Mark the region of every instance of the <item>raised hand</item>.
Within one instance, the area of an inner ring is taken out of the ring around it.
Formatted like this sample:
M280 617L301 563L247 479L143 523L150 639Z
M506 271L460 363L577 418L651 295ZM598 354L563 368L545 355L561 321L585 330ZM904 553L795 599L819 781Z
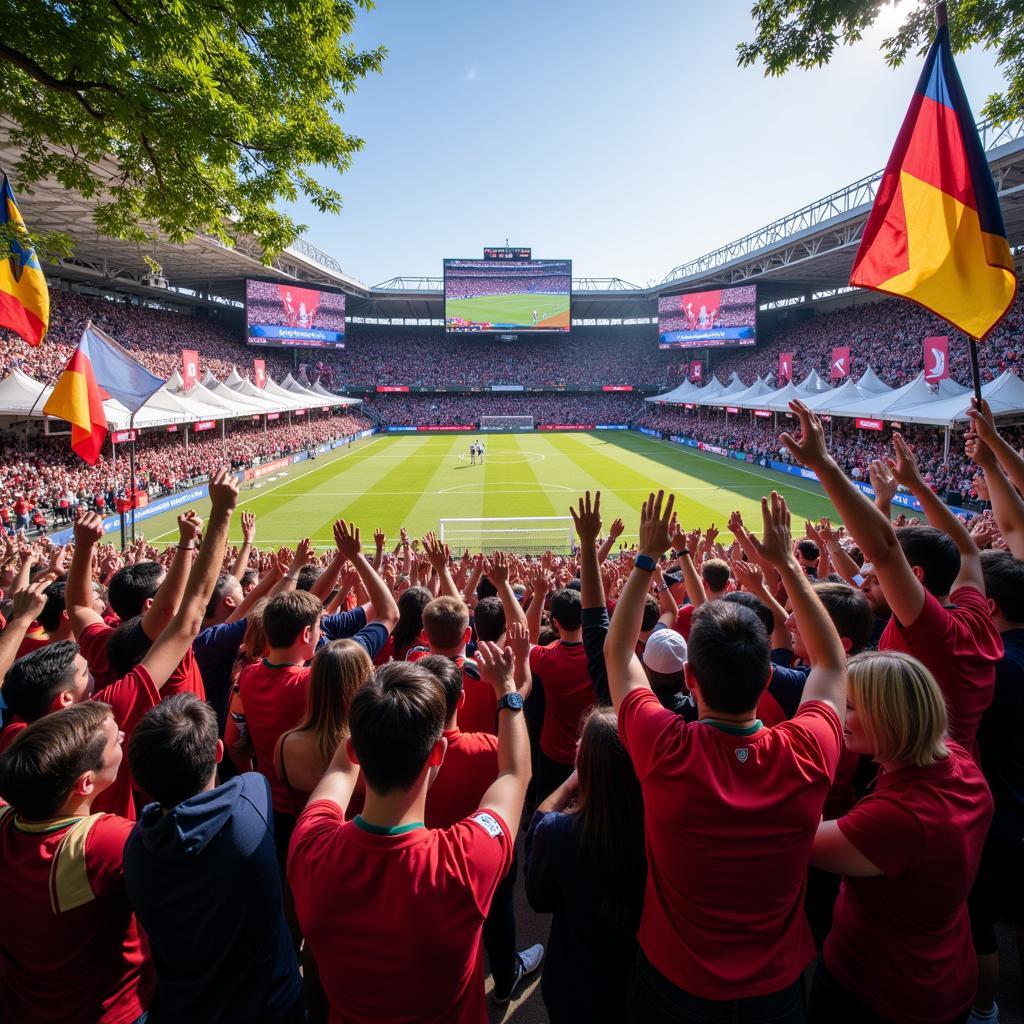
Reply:
M384 530L378 527L374 532L374 536L375 546L377 550L383 550L386 545L386 535Z
M340 519L334 523L333 532L337 550L348 559L352 560L361 553L362 549L359 528L353 523L347 523L344 519Z
M883 460L873 460L868 467L869 481L877 499L886 504L890 504L898 489L898 483L893 473L891 464Z
M996 470L998 465L996 458L988 444L976 433L969 433L966 440L965 451L968 457L983 471L989 471Z
M570 506L569 510L573 520L574 527L582 545L587 544L593 545L600 533L602 522L600 514L600 491L595 492L592 505L589 489L578 503L578 510ZM623 532L621 521L616 520L620 527L619 533Z
M45 588L52 582L48 578L38 580L22 590L16 591L13 595L12 618L27 618L35 620L46 604Z
M785 498L773 491L770 497L762 497L763 536L760 540L751 534L751 540L760 558L778 567L794 559L791 527L791 515Z
M49 559L48 572L53 574L54 578L58 578L66 573L70 559L69 545L65 545L54 548Z
M486 575L496 587L500 586L509 581L509 569L508 558L505 552L501 551L495 551L487 563Z
M912 450L900 433L896 432L893 436L894 449L896 457L894 461L890 461L891 472L897 483L910 489L921 480L919 469Z
M431 567L440 572L447 566L448 554L445 545L441 543L433 532L428 532L424 537L422 542L424 554Z
M482 679L493 687L499 697L505 693L515 689L514 676L514 657L511 647L502 648L491 642L483 641L478 645L474 659L480 669Z
M531 645L529 639L528 629L524 623L514 621L508 624L506 636L507 643L512 652L517 663L525 663L528 658Z
M615 518L609 528L609 536L613 541L618 539L624 531L625 527L624 522L619 518ZM599 500L600 492L597 492L597 497Z
M199 538L203 525L203 520L192 510L190 509L178 515L177 520L179 532L179 543L183 545L194 544ZM243 512L243 518L247 514Z
M764 586L764 573L760 566L755 563L737 559L731 563L732 572L739 589L752 593L760 591Z
M984 441L989 442L999 436L994 422L994 418L987 400L982 399L980 405L976 397L971 399L971 408L966 412L971 421L971 430Z
M76 547L82 546L87 547L96 544L104 535L102 515L95 512L84 512L74 524L73 533Z
M670 494L666 503L663 489L656 494L650 493L642 507L639 534L639 547L642 554L658 559L671 547L673 514L675 496Z
M234 473L226 467L222 467L214 473L209 482L208 491L211 502L211 514L229 512L236 507L239 492L237 479Z
M241 522L243 538L244 543L250 545L254 542L256 534L256 518L254 513L250 511L243 511L241 515Z
M787 431L780 436L780 441L790 452L796 460L811 469L816 470L825 466L830 458L827 447L823 428L819 417L798 400L793 400L789 407L798 417L801 428L801 435L798 441Z

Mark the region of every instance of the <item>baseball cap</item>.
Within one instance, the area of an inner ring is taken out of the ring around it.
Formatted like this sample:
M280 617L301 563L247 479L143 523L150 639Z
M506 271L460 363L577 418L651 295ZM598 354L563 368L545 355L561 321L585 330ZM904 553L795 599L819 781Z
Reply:
M687 659L687 645L683 636L675 630L666 628L657 630L648 637L643 654L643 663L653 671L667 675L681 671Z

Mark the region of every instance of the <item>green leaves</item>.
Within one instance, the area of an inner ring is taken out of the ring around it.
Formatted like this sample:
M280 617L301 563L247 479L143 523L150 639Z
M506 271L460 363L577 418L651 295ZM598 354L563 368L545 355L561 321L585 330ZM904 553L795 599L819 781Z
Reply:
M18 190L48 176L98 202L94 220L103 233L139 241L158 232L180 242L201 231L230 244L239 233L258 238L268 261L303 229L273 207L278 199L308 198L320 212L338 212L342 196L316 179L316 166L344 171L363 140L345 133L334 117L342 108L336 97L352 92L364 76L382 68L384 48L358 52L346 39L354 27L357 7L370 8L370 0L262 0L173 0L159 4L137 0L0 0L0 20L13 29L0 44L0 109L16 126L10 140L23 151L17 165Z

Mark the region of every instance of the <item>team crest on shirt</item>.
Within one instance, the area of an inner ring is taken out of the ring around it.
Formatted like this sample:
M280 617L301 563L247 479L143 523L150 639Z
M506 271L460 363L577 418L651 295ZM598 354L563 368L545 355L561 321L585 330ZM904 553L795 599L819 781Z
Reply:
M491 838L499 838L502 834L502 827L492 815L482 811L480 811L471 816L471 820L478 824Z
M734 752L736 757L741 764L745 764L749 758L750 752L749 747L737 747Z

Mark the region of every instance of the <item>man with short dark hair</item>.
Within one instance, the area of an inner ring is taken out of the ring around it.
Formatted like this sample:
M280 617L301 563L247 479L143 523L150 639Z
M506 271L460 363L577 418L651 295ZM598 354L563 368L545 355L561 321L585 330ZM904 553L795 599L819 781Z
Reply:
M259 1020L271 1024L303 1022L302 987L293 943L285 919L275 851L270 791L266 779L256 773L244 773L217 787L215 770L224 752L213 708L189 693L168 697L144 716L129 741L128 754L135 782L154 802L146 806L125 847L124 866L127 895L147 936L156 970L159 1014L169 1020Z
M698 706L699 720L691 723L661 707L633 650L652 573L672 541L674 498L650 497L641 511L640 549L613 616L604 651L612 700L618 713L620 734L640 781L644 797L648 873L631 1010L634 1020L744 1019L798 1024L804 1020L802 973L815 952L802 908L810 850L843 740L840 713L846 706L845 656L838 635L794 556L787 503L776 494L762 501L764 536L756 544L760 557L778 570L811 651L813 668L805 686L803 703L793 720L768 729L756 718L756 706L770 676L770 644L761 618L743 605L717 600L703 604L694 616L684 673Z
M701 563L699 575L704 594L697 596L690 594L690 602L679 609L675 624L675 628L684 638L688 640L693 617L698 607L704 602L721 599L728 591L732 578L732 574L728 563L718 558L708 558ZM685 577L687 570L692 571L692 555L684 550L679 559ZM683 564L688 558L690 564ZM680 540L678 534L675 540Z
M424 1022L487 1020L480 932L497 885L509 869L530 771L529 745L515 684L512 653L484 642L478 653L483 675L495 692L499 717L498 774L474 813L445 830L430 830L423 826L427 789L445 759L446 697L434 676L418 664L393 662L378 669L373 679L357 691L350 708L350 738L342 743L296 825L290 852L288 873L302 930L312 950L335 1018L357 1024L400 1019ZM347 823L344 816L360 770L367 784L363 812ZM396 985L395 964L405 965Z
M112 1024L135 1022L148 1008L154 992L154 976L124 891L123 851L133 823L113 814L96 813L96 802L119 776L123 736L107 704L89 700L46 715L23 730L0 758L0 796L10 805L0 808L0 857L4 874L3 912L0 916L0 1019L13 1022L84 1021Z

